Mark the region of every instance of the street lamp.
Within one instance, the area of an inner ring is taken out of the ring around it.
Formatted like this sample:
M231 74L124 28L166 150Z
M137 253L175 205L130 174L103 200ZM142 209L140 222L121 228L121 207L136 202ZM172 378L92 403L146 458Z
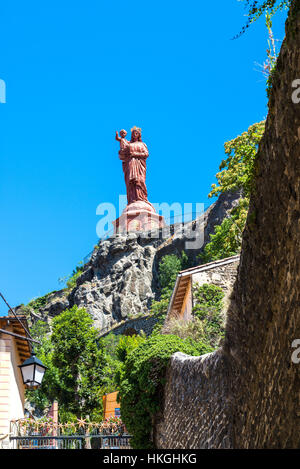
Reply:
M45 371L47 368L36 356L34 351L32 348L31 356L22 363L19 367L21 371L23 382L28 388L35 388L41 385Z

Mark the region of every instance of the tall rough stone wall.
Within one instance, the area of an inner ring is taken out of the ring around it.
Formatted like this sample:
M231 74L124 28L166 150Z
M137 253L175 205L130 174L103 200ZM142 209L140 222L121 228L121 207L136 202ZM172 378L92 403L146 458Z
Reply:
M127 320L125 322L118 325L110 329L105 330L105 332L102 332L101 337L104 337L110 333L117 335L121 335L126 334L127 330L132 332L134 331L137 333L144 332L147 337L152 333L154 327L159 320L155 316L147 315L143 316L145 317L139 317Z
M154 434L156 446L160 448L300 448L300 365L292 362L292 341L300 336L300 159L300 103L292 102L292 83L300 77L300 0L294 0L292 4L286 26L286 38L282 46L273 82L265 135L261 143L256 165L256 185L251 198L250 208L243 240L240 263L227 318L225 343L222 349L203 357L190 357L177 354L172 357L167 376L167 383L165 389L163 413L155 428Z
M167 373L164 394L164 406L162 415L157 416L154 431L154 441L157 448L169 449L222 448L233 448L232 431L232 422L230 408L229 389L230 385L229 376L229 364L226 357L221 350L201 357L192 357L179 352L173 356Z
M234 365L233 393L236 403L233 414L234 425L233 430L234 443L236 447L300 448L300 366L291 361L292 341L300 336L300 150L300 104L292 101L293 82L300 77L300 0L295 0L286 25L286 36L278 61L270 102L265 134L256 162L256 186L253 193L243 243L238 277L228 318L225 353L229 355Z

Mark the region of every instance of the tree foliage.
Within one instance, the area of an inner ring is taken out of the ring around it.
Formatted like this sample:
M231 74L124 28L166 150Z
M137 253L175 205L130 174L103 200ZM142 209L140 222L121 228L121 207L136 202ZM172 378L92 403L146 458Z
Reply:
M249 197L252 187L254 164L259 144L264 133L265 125L265 120L250 126L247 131L238 136L232 140L225 142L224 147L227 157L223 159L219 167L220 172L216 174L218 185L212 183L212 189L208 196L210 197L217 196L222 192L242 190L244 196Z
M172 292L179 271L183 270L188 267L189 263L186 253L183 250L180 257L179 257L174 254L164 256L161 260L159 264L159 280L161 291L163 297L166 293L168 296L171 290Z
M172 354L179 351L192 355L199 355L206 352L207 348L202 344L198 344L198 347L187 340L183 340L173 335L156 335L148 339L128 355L125 362L120 381L119 398L121 405L121 415L127 429L133 436L131 444L134 449L149 448L154 447L151 438L152 420L161 408L161 403L165 378L166 368Z
M249 199L253 186L255 162L259 144L264 133L265 125L265 120L252 125L245 132L224 144L226 158L220 163L219 172L215 175L219 184L212 184L212 189L208 196L211 197L230 191L240 191L243 196L235 207L231 211L229 217L224 219L222 223L215 228L215 233L210 235L210 241L205 247L203 252L199 255L199 259L203 262L208 262L232 256L238 253L241 247L242 235L246 222L249 205Z
M238 205L232 209L229 217L224 219L222 223L215 227L215 233L210 235L210 242L205 247L203 252L197 257L204 263L206 263L225 258L238 254L241 248L242 236L247 217L249 205L249 200L245 198L244 199L240 199Z
M150 310L152 314L158 317L158 322L154 329L154 332L159 332L163 324L164 320L166 316L168 305L170 300L177 276L180 271L185 269L189 267L189 262L188 257L183 250L180 257L173 254L164 256L161 260L159 264L159 281L161 289L160 301L153 301Z
M52 333L50 337L45 334L45 325L39 324L37 330L32 329L36 336L40 333L41 345L37 351L37 355L48 367L41 387L36 394L31 393L28 399L41 406L57 398L60 408L60 416L64 413L78 417L89 417L95 419L102 419L102 400L103 372L105 363L103 349L98 343L98 331L93 326L93 320L87 312L74 306L72 309L66 310L52 320Z
M193 315L201 321L202 336L201 339L207 345L215 348L220 344L220 340L224 337L224 318L222 314L224 293L222 289L218 286L213 284L204 284L200 286L195 283L194 290L194 302Z

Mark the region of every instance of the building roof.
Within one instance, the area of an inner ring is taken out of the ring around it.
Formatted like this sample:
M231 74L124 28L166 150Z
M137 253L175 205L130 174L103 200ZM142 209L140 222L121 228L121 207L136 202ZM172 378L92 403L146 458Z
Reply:
M12 316L2 316L0 319L0 329L6 330L7 329L8 331L23 337L26 337L26 334L18 319ZM30 357L31 353L31 349L28 341L23 339L20 337L12 336L16 342L17 349L19 353L21 359L26 359ZM24 325L28 330L28 325L27 320L25 316L19 316L20 321L25 324Z
M167 314L168 315L171 310L181 311L183 303L186 297L186 290L189 285L191 281L191 276L198 273L228 264L230 263L239 261L240 255L236 255L227 258L200 265L195 267L190 268L179 272L176 281L171 298L169 304Z

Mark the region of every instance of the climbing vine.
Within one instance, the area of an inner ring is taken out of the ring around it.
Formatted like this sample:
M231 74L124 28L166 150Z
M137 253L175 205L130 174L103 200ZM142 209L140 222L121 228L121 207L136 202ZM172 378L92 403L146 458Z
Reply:
M239 34L235 38L241 36L250 26L253 23L257 20L267 11L272 15L279 11L289 8L291 6L292 0L260 0L262 1L256 0L240 0L245 2L245 6L248 11L247 15L248 17L246 24L242 28Z
M201 343L193 344L187 340L183 340L173 335L157 335L150 338L139 346L127 356L122 372L118 399L121 404L121 415L127 429L133 436L131 442L131 446L135 449L146 449L154 447L151 438L151 431L154 417L159 413L161 409L163 390L165 379L166 369L172 354L179 351L187 354L197 356L212 350Z
M222 315L224 292L219 286L212 284L204 284L200 286L197 284L194 285L194 301L195 305L193 308L193 315L201 321L202 331L202 341L209 346L215 348L219 345L221 340L224 336L224 319Z

